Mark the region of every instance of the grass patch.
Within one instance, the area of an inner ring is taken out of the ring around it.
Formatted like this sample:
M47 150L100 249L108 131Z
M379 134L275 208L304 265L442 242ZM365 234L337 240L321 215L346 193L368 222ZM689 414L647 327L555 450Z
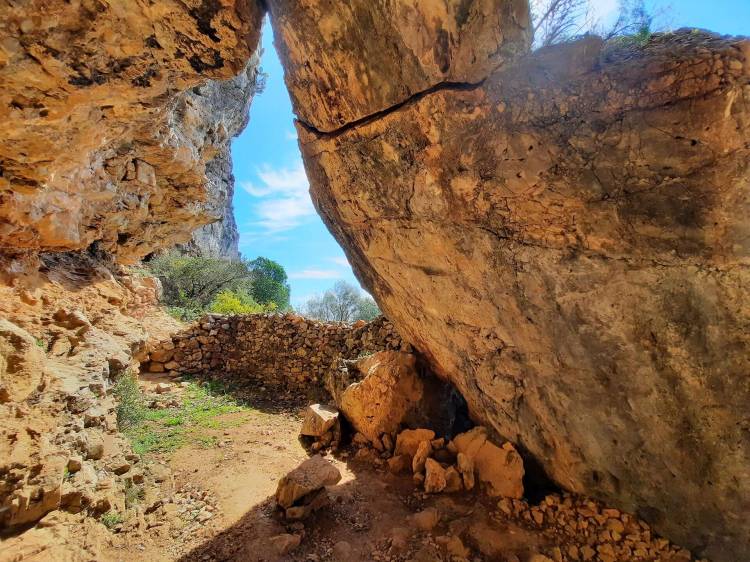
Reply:
M113 511L109 511L100 516L100 522L104 525L109 529L112 529L123 522L123 517L120 513Z
M213 381L199 385L191 382L185 389L179 406L165 409L148 409L134 376L126 374L117 381L114 394L118 398L117 419L119 428L130 440L135 453L141 455L152 453L168 453L187 445L192 445L203 448L211 448L217 445L218 439L205 431L220 429L236 425L236 420L226 421L220 419L223 415L241 412L250 412L252 409L240 403L227 393L227 389L219 383Z
M125 503L126 509L131 509L141 503L145 497L145 491L143 486L137 485L130 481L126 481L125 486Z

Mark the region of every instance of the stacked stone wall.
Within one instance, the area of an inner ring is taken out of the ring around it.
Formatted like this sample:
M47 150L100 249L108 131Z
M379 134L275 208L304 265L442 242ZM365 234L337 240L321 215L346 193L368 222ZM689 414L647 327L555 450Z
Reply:
M168 372L173 375L210 375L217 378L241 379L272 387L304 390L312 384L322 386L324 374L336 366L340 359L354 359L363 355L385 350L411 351L412 347L397 334L391 322L382 316L369 323L359 322L353 324L320 322L292 314L263 314L228 316L211 314L204 317L185 330L154 346L144 364L144 369L151 372Z

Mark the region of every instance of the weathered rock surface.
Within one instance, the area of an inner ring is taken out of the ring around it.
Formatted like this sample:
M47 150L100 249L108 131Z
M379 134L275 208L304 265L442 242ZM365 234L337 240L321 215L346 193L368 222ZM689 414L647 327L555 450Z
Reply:
M382 351L364 358L356 363L356 368L366 376L360 381L351 385L343 392L339 406L343 414L356 430L372 441L376 440L384 433L392 433L398 430L410 411L418 406L424 391L422 382L416 370L416 359L413 354L390 351Z
M329 406L318 404L313 404L307 407L300 432L302 436L320 437L330 430L338 422L339 412L334 408Z
M33 337L27 332L7 320L0 318L0 402L23 402L37 389L42 381L44 374L46 358L44 353Z
M3 38L0 54L0 118L4 124L0 144L0 249L6 252L83 249L93 243L126 261L135 260L155 249L188 241L194 229L225 217L232 188L228 150L229 141L246 123L246 107L254 88L257 60L253 57L259 36L261 9L247 0L186 1L167 0L154 6L113 2L38 1L0 7L0 34ZM229 222L207 238L205 230L194 239L195 248L215 247L227 252L237 236Z
M89 256L59 254L26 263L22 260L0 261L0 375L6 400L0 402L0 529L35 522L52 510L63 509L75 514L83 511L95 515L124 502L124 481L138 457L133 455L129 444L117 432L114 400L106 394L113 381L133 364L145 346L147 328L156 337L169 326L171 320L154 311L157 292L156 285L146 279L130 277L115 266L111 271ZM25 533L10 551L30 552L33 535ZM63 550L71 546L61 543L56 546ZM50 559L69 559L61 554Z
M341 473L334 465L320 456L316 455L306 460L298 467L292 471L279 481L276 494L276 500L279 506L286 509L290 508L307 496L321 490L325 487L338 483L341 478Z
M289 29L318 28L308 9L284 13L275 26L293 93L299 75L312 95L293 94L296 112L311 127L297 126L316 207L345 250L356 273L403 336L425 355L432 368L455 383L468 401L473 415L538 459L548 475L568 489L592 494L639 514L671 538L717 560L732 560L750 549L750 525L745 518L750 490L750 446L746 436L750 334L748 200L750 44L745 41L687 32L656 36L646 45L605 46L595 38L538 52L488 75L483 83L453 84L434 78L429 91L410 87L411 75L394 74L405 84L401 96L362 97L366 87L393 78L374 46L367 44L347 70L352 83L327 97L319 93L340 84L342 54L325 54L338 60L306 70L296 61L302 45ZM357 33L339 19L327 20L328 32L344 50ZM387 15L370 27L390 29ZM396 59L408 59L406 48Z
M269 4L278 52L285 66L285 79L298 116L302 121L320 131L330 131L385 110L440 83L480 81L492 70L501 66L526 49L530 39L527 3L523 0L480 0L436 2L371 0L345 3L325 2L298 2L294 0L271 0ZM315 64L310 64L310 52L317 53Z

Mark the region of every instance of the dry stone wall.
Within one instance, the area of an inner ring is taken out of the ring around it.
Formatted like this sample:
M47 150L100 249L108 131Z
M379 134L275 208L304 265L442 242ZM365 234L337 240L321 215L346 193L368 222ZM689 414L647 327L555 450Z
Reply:
M411 346L400 338L390 321L381 317L369 323L323 323L292 314L259 314L238 316L208 315L168 340L157 344L150 352L149 360L143 367L150 372L169 372L174 375L193 374L210 374L218 378L242 379L264 385L292 390L304 390L313 385L322 385L324 375L341 359L353 359L363 355L385 350L412 351Z

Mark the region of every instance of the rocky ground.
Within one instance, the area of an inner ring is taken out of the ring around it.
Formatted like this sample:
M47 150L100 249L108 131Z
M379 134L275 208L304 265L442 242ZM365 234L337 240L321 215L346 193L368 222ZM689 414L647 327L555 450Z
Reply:
M36 527L20 537L6 538L0 560L95 560L105 562L132 560L167 561L352 561L356 560L405 561L485 561L532 562L587 560L606 562L635 560L688 561L691 555L652 534L648 526L635 518L586 499L565 494L550 494L535 506L524 500L490 499L476 488L469 492L427 494L408 472L395 474L388 462L391 453L355 443L324 457L341 472L342 480L329 488L330 502L302 521L283 521L274 497L279 480L313 454L298 440L304 404L255 389L229 392L192 381L179 381L162 374L142 376L138 387L150 413L148 424L156 439L144 448L143 431L126 431L135 449L142 451L131 469L116 478L136 483L122 504L94 518L89 514L58 510L49 513ZM189 408L201 391L201 416L192 420Z
M582 497L544 493L520 479L525 470L511 443L493 445L480 427L469 430L447 386L422 374L409 353L386 351L346 363L345 374L312 393L280 392L247 379L220 381L162 373L135 374L151 347L181 327L155 307L159 290L153 279L82 256L59 255L29 267L19 261L7 265L0 289L0 349L5 360L0 366L0 408L2 412L0 474L2 541L0 561L196 561L449 561L688 561L690 554L658 537L640 520ZM325 492L313 486L309 503L289 502L283 518L276 496L278 484L311 457L338 471ZM339 412L319 407L311 427L307 395L333 396L348 424L330 425ZM508 485L486 474L474 452L484 450L488 458L502 458ZM403 425L420 428L426 419L436 431L443 420L462 434L447 441L424 429L398 432ZM316 441L298 438L303 428L306 434L324 436Z

